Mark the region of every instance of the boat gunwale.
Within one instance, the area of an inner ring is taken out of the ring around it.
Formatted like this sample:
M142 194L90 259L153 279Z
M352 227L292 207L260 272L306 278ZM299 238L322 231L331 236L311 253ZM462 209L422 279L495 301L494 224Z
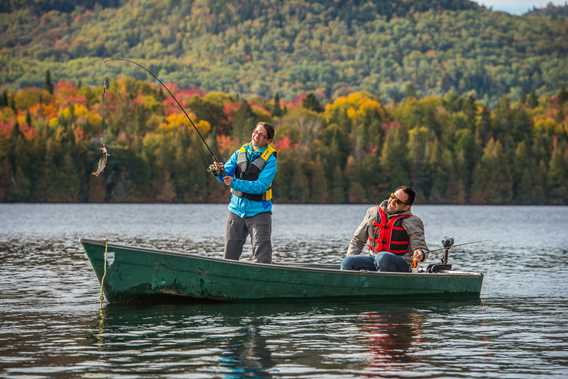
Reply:
M252 267L261 267L267 269L285 269L297 271L333 272L348 275L358 275L405 276L409 274L420 276L453 277L479 277L483 278L484 274L479 272L455 271L434 273L420 272L404 273L406 272L380 272L361 270L360 271L323 268L304 266L300 266L301 263L296 264L276 263L267 264L265 263L249 262L210 257L205 256L192 253L134 246L124 245L108 242L108 247L114 247L127 250L132 250L140 252L181 257L188 257L200 260L212 261L212 262L230 265ZM88 244L105 247L105 240L82 239L80 239L80 244Z

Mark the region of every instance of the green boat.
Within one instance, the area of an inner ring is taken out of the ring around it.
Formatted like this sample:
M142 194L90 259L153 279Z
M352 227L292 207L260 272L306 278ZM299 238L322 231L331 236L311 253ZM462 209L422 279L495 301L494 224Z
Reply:
M433 296L446 298L465 297L479 297L483 279L483 273L453 271L405 273L394 273L359 271L341 271L338 264L264 264L213 258L187 253L126 246L107 242L82 239L82 243L108 302L121 303L144 300L237 301L280 299L321 299L392 298L399 299Z

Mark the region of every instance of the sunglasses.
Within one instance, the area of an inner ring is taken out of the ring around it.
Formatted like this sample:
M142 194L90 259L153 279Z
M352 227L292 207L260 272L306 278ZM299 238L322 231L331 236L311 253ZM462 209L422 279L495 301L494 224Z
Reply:
M389 199L392 200L397 204L406 205L410 205L409 203L401 200L396 196L394 192L390 194Z

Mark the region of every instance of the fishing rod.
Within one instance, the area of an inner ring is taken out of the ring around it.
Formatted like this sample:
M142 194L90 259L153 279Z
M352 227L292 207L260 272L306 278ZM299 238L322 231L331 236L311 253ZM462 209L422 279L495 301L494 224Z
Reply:
M443 251L443 255L441 259L441 264L431 264L427 267L426 271L432 273L451 270L452 265L448 264L448 260L449 250L454 247L462 246L476 243L485 242L484 240L479 241L475 241L458 244L454 246L454 239L446 237L441 241L443 247L435 250L431 250L430 253L434 253L439 251Z
M453 238L452 240L451 238L452 242L448 247L444 247L437 249L428 251L431 253L433 253L444 250L454 247L462 246L472 244L484 242L486 242L486 240L482 240L478 241L468 242L455 245L453 243ZM447 240L442 240L443 245L445 241L449 241Z
M153 77L164 88L174 101L178 107L183 113L191 125L197 133L203 143L207 149L210 155L214 162L220 162L219 160L207 143L205 139L194 122L190 117L179 101L161 79L149 69L141 64L130 59L124 58L109 58L102 61L106 64L112 61L121 61L133 64L142 69ZM211 171L211 165L210 168Z

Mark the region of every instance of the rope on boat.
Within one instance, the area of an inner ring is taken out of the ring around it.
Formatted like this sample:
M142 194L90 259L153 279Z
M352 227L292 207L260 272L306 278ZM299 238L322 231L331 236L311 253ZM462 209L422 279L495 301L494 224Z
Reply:
M99 332L97 335L97 340L101 345L103 344L104 328L105 313L104 312L104 281L106 276L107 270L107 262L108 244L108 240L105 240L104 260L104 264L103 275L101 279L100 287L99 300L100 304L99 313Z
M108 240L105 240L104 260L104 264L103 275L101 279L100 288L99 298L100 304L101 309L102 309L104 301L104 289L103 291L104 286L104 282L107 272L107 262L108 244Z

